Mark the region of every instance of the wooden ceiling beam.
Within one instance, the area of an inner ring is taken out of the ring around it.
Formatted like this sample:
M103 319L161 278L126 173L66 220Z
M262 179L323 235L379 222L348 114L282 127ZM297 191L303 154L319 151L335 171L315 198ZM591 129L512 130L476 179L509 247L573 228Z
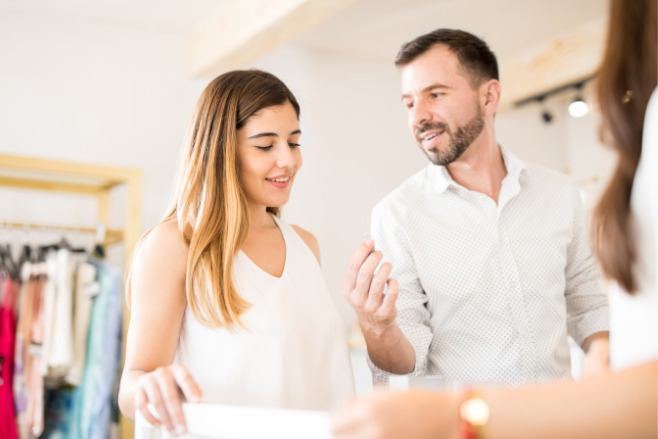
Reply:
M198 31L194 33L191 39L191 57L190 64L192 77L212 77L231 69L244 68L267 53L290 41L359 0L250 0L226 2L225 7L203 22Z
M499 111L504 111L513 107L515 103L522 101L579 81L595 75L602 58L605 43L606 29L606 22L604 18L589 23L571 33L555 39L537 49L511 59L501 61L501 81L503 90L499 107Z

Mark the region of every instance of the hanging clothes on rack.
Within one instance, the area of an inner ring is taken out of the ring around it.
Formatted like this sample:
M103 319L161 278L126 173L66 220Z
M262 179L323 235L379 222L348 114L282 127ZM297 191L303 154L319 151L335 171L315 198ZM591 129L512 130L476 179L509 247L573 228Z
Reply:
M119 272L109 264L90 258L87 262L92 265L96 273L96 280L98 287L98 293L93 300L88 330L86 359L80 385L74 388L65 387L49 391L46 396L47 406L43 437L92 438L107 438L112 418L112 410L115 400L114 389L120 368L122 331L121 332L122 310L121 285ZM94 286L87 284L88 289L95 290Z
M43 296L46 273L45 261L40 260L36 265L31 281L34 282L34 294L31 318L29 323L30 329L30 344L28 350L28 365L27 369L28 401L25 425L21 431L21 439L40 436L43 430L44 396L44 385L41 373L41 348L43 340L44 303Z
M14 361L13 389L14 397L14 405L16 413L16 421L19 437L24 438L28 436L28 414L29 392L28 381L29 357L28 352L31 338L30 333L31 324L34 307L34 289L36 284L33 280L33 272L36 268L36 265L28 260L21 265L21 285L18 308L17 312L18 318L16 329L16 337Z
M18 433L16 427L13 394L13 372L15 341L15 303L18 293L18 284L13 280L9 271L2 267L0 271L0 295L2 299L0 304L0 436L9 439L18 439Z
M86 251L74 248L63 238L55 244L43 245L33 252L27 245L17 263L12 259L10 250L0 243L0 263L2 278L0 284L0 439L109 438L111 421L117 422L115 385L118 381L122 348L122 302L120 272L109 263L97 258L104 253L101 246L95 245L92 257Z
M73 362L69 371L65 378L66 382L74 386L81 384L87 353L87 342L93 302L94 297L100 292L100 287L96 279L96 275L97 271L94 265L86 260L78 264L75 283L74 294L75 294L74 301L75 305L73 319Z
M106 263L96 260L91 261L96 269L99 292L94 301L89 331L87 359L85 366L82 385L76 388L72 420L74 437L106 438L112 419L112 407L116 405L114 391L121 365L122 339L122 310L121 277L117 269Z

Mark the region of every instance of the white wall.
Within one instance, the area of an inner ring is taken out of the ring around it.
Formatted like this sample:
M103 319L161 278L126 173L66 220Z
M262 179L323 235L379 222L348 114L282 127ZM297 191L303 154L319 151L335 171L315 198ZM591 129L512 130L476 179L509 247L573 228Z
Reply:
M141 168L144 174L143 229L152 225L162 216L172 186L176 155L181 144L193 104L205 81L191 81L187 74L187 43L179 36L84 23L77 21L4 13L0 17L0 152L35 157ZM90 197L0 189L1 220L87 226L94 224L96 205ZM124 207L122 189L112 196L112 226L122 225L124 215L117 207ZM3 230L0 234L5 242L24 238L24 234ZM112 254L121 259L122 251L115 246Z
M204 81L190 81L186 71L186 43L180 37L56 19L5 13L0 18L0 149L4 153L140 168L144 170L145 186L143 226L153 224L160 216L168 199L176 153L180 145L195 98ZM19 217L21 212L11 212Z
M179 150L196 100L210 78L193 80L187 76L187 42L180 36L5 13L0 18L0 152L30 156L141 168L144 172L143 230L157 223L170 198ZM340 289L347 260L368 231L370 211L377 201L427 162L406 129L406 116L401 104L398 73L391 63L380 63L314 52L289 46L271 53L254 65L280 76L298 97L301 105L302 146L304 164L283 217L313 232L320 242L327 284L348 326L355 322L354 315L342 299ZM576 179L585 180L609 166L611 158L600 154L593 116L576 121L565 116L565 97L546 101L554 109L555 119L549 126L541 121L538 107L529 106L496 116L499 142L527 160L565 171L568 167ZM38 200L24 201L24 192L0 190L0 219L23 221L70 223L72 211L76 220L93 221L94 206L74 199L74 208L62 208L64 201L38 194Z

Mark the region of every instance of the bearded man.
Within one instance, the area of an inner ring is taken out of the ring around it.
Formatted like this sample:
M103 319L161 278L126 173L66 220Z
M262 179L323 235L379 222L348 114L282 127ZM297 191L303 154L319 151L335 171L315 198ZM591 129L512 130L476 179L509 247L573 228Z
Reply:
M569 334L585 351L594 350L605 360L608 355L608 301L601 285L598 269L589 247L579 190L566 176L540 166L528 165L496 143L494 117L502 94L496 58L485 42L468 32L440 28L403 45L394 62L401 72L402 101L407 110L409 130L431 162L379 202L372 213L371 236L357 250L348 264L343 293L356 312L367 343L368 357L375 382L384 382L389 374L439 375L446 384L497 383L511 386L571 376Z

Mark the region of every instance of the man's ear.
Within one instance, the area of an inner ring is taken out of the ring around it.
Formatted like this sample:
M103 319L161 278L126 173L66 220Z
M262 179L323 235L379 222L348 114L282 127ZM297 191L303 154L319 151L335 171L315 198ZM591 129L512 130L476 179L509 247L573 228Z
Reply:
M501 89L500 82L495 79L491 79L483 83L480 87L481 97L481 101L483 104L483 108L486 115L494 115L497 109L500 102L501 93Z

